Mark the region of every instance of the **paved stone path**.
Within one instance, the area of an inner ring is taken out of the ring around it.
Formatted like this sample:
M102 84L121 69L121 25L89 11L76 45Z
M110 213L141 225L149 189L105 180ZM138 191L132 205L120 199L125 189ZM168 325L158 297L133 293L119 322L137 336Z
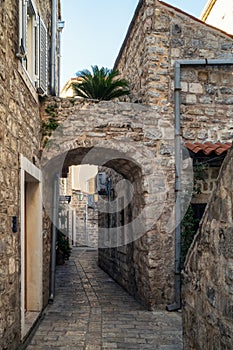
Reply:
M151 312L146 310L104 272L97 265L97 255L95 251L82 250L74 248L70 259L65 265L57 267L56 288L56 297L54 303L46 308L46 314L29 345L27 350L94 350L105 349L110 350L122 349L182 350L181 314L177 313L159 312Z

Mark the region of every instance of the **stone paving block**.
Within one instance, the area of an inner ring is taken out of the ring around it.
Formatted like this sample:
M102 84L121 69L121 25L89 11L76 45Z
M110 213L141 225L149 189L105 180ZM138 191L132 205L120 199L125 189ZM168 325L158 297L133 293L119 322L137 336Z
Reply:
M98 350L102 349L109 350L125 349L146 350L182 350L182 333L181 314L163 311L151 312L146 310L96 265L97 257L95 251L81 251L74 248L70 260L57 268L56 283L56 293L54 302L46 308L45 316L38 328L27 350Z

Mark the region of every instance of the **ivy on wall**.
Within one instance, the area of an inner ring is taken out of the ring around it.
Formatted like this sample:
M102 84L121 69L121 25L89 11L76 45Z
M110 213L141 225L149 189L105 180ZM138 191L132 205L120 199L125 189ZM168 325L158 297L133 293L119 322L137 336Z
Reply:
M56 119L57 119L57 108L58 108L57 104L51 104L53 105L48 105L45 109L45 111L49 117L46 121L43 121L42 126L43 148L44 147L45 147L48 142L49 138L54 130L59 126L59 124Z
M200 220L195 217L195 213L193 209L192 204L190 204L186 213L181 223L181 268L183 268L186 257L187 254L196 233L196 228L199 221ZM201 194L201 182L204 182L208 175L207 171L208 167L208 164L196 163L198 164L194 164L193 171L194 182L193 189L193 197L197 195L197 194Z

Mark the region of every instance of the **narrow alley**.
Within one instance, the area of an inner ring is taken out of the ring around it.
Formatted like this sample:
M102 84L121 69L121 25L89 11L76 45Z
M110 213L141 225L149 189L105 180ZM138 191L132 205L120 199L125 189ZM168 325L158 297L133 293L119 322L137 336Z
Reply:
M54 303L48 306L45 311L45 315L43 319L26 349L31 350L46 350L51 349L68 350L94 350L105 349L109 350L120 349L182 350L182 336L181 315L177 313L169 313L165 311L151 312L146 310L104 272L97 265L97 251L73 248L71 259L62 266L57 266L56 285L56 295Z

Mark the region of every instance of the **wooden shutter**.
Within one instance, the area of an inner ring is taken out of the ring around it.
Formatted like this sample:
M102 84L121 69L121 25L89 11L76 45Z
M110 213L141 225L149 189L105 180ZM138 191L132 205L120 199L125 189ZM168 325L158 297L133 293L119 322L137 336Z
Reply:
M43 95L47 93L47 78L48 74L47 69L48 71L47 52L47 29L44 23L40 17L39 24L39 80L38 93Z
M19 3L19 50L17 54L18 57L22 59L25 58L26 54L26 39L27 15L27 5L25 0L20 0Z

